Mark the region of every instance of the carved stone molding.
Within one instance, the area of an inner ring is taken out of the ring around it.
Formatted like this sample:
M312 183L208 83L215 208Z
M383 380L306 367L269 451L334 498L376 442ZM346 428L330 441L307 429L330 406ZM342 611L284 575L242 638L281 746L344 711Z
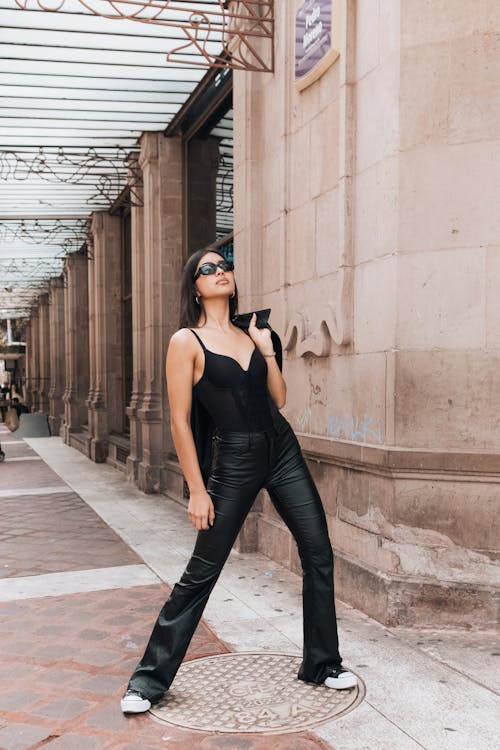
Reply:
M289 352L294 350L299 357L309 356L326 357L331 354L332 346L343 347L351 343L351 318L348 305L350 284L350 279L344 271L342 275L338 300L335 304L328 302L321 308L311 316L313 323L306 312L294 311L291 315L284 335L283 344L285 350Z

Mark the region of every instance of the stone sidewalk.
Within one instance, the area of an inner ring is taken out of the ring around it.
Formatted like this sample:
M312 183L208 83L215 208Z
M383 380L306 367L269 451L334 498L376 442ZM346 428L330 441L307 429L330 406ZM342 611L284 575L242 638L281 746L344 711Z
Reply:
M348 714L307 731L268 735L192 731L155 720L151 715L123 717L118 704L128 677L142 651L159 608L182 571L192 547L195 533L187 521L185 510L165 497L143 495L110 466L96 465L55 438L18 440L0 425L0 440L8 458L0 467L0 750L101 750L151 750L155 748L191 748L195 750L318 750L409 750L422 747L428 750L494 750L500 718L499 681L500 641L491 634L418 632L387 629L345 605L339 605L339 624L345 662L360 674L368 686L365 700ZM300 580L262 556L232 554L216 587L187 655L189 659L242 651L300 654L301 636Z

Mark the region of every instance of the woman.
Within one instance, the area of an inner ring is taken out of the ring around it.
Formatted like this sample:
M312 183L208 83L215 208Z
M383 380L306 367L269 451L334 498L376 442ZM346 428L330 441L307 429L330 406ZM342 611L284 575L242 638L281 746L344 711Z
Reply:
M181 328L172 337L167 351L166 369L173 441L190 493L188 516L198 533L194 551L186 569L160 613L142 659L131 678L121 706L125 713L141 713L161 699L175 677L205 606L245 518L259 490L264 486L296 540L303 567L304 651L298 679L338 689L351 688L357 684L356 676L342 667L339 652L333 586L333 559L323 507L292 429L279 411L285 404L286 388L276 357L273 341L278 340L268 327L258 329L254 312L248 326L248 334L234 324L238 295L232 266L218 251L207 249L194 253L185 264L181 292ZM203 470L203 456L194 439L199 438L197 425L212 420L216 427L208 475Z
M2 422L5 422L10 400L12 398L12 394L11 385L8 379L5 379L2 383L0 390L0 408L1 418Z

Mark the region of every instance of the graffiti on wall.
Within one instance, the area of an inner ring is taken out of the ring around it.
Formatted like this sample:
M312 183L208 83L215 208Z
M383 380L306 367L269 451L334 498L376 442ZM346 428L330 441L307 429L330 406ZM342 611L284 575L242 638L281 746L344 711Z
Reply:
M382 430L380 420L376 420L371 416L365 413L362 417L358 416L353 416L343 419L337 416L329 416L327 422L327 427L326 432L328 436L339 439L343 439L355 442L374 443L380 444L383 442L382 437Z
M331 438L355 442L383 444L383 435L381 421L366 413L361 416L357 415L342 418L336 415L331 415L327 417L325 428L326 435ZM296 417L296 425L299 432L309 433L313 432L312 426L313 420L312 410L310 406L306 406Z

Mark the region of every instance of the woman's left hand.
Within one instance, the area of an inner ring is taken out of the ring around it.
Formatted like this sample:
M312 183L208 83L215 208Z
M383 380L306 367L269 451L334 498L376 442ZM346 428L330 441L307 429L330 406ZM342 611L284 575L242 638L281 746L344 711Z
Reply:
M248 332L252 340L263 355L272 355L273 351L273 344L271 338L271 331L267 328L263 328L261 329L257 328L256 323L257 315L253 313L248 329Z

